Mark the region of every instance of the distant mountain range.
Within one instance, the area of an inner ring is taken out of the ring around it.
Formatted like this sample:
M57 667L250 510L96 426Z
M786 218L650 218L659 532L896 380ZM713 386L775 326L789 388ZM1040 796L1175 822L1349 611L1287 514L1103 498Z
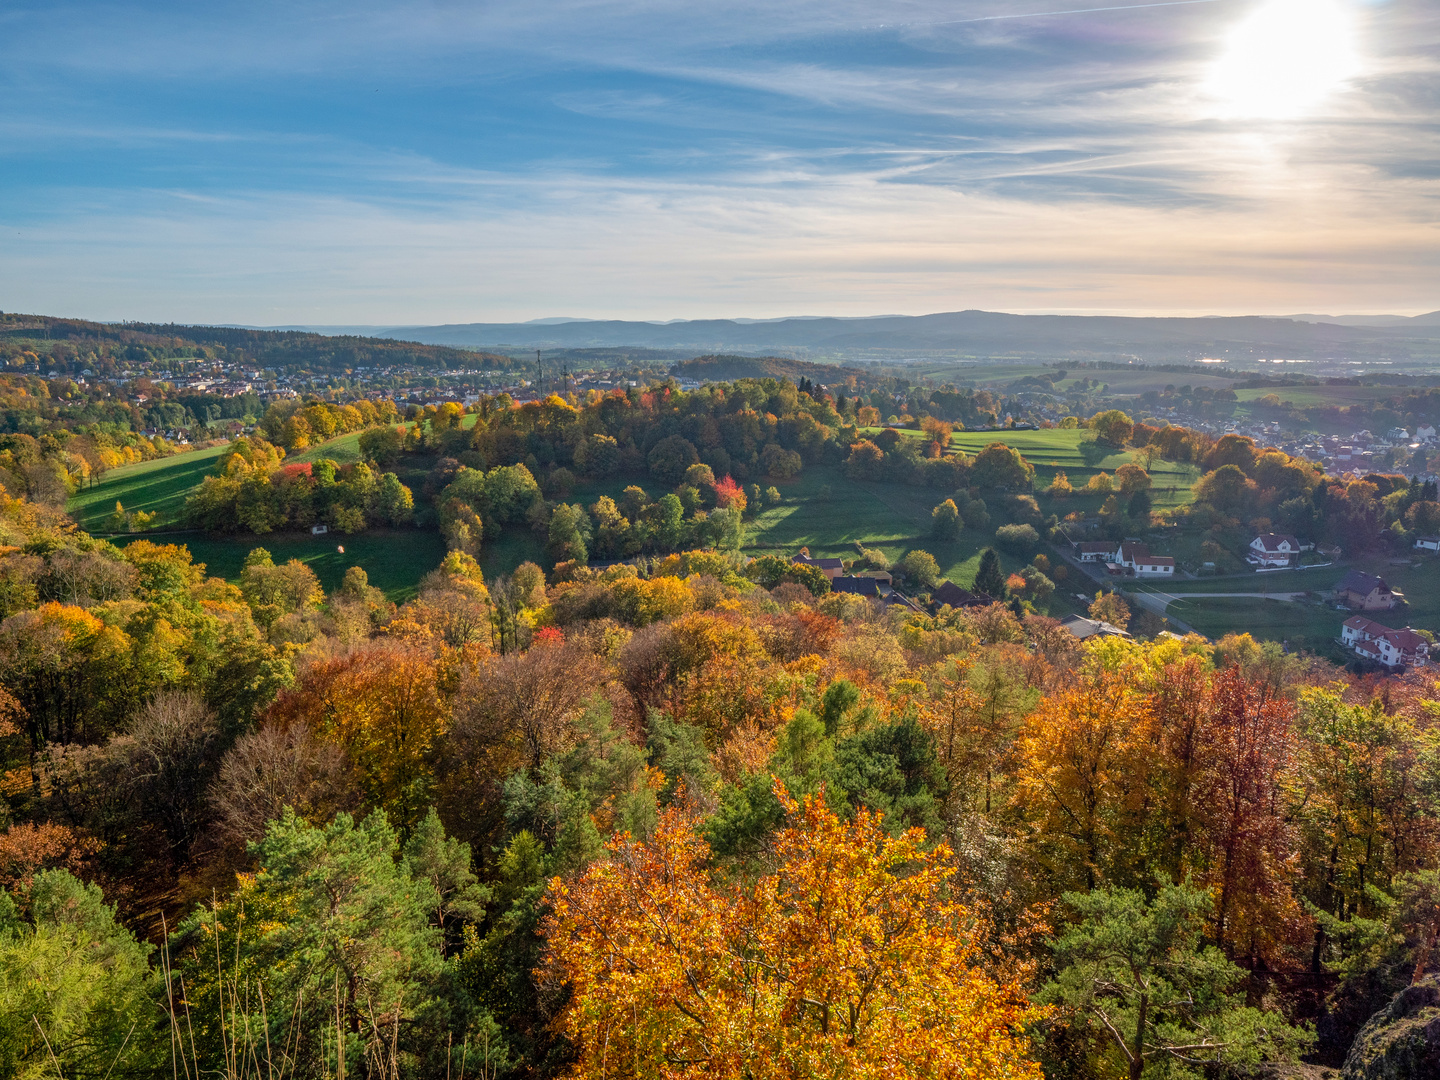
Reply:
M1315 314L1305 314L1289 316L1289 318L1299 321L1313 323L1328 323L1338 325L1361 327L1440 327L1440 311L1417 316L1371 315L1335 316Z
M768 320L717 319L664 322L544 319L525 323L485 323L391 327L304 327L314 332L360 334L466 348L639 348L692 350L697 354L782 352L813 357L896 360L911 356L1141 360L1159 362L1210 359L1250 362L1264 358L1346 361L1440 362L1440 312L1413 318L1394 316L1332 316L1181 318L1019 315L972 310L919 316L882 316L865 318L803 317Z

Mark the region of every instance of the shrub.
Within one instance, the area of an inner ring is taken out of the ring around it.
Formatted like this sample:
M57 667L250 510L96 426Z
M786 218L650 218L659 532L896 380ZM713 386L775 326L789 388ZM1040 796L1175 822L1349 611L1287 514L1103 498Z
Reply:
M939 579L939 566L933 555L920 549L909 552L895 567L912 586L916 585L933 588Z
M1036 529L1031 524L1013 524L999 527L996 531L995 538L998 545L1007 550L1014 552L1025 552L1034 548L1039 542L1040 537Z
M961 517L955 503L952 499L948 499L935 507L932 512L932 536L937 539L944 540L952 540L959 534Z

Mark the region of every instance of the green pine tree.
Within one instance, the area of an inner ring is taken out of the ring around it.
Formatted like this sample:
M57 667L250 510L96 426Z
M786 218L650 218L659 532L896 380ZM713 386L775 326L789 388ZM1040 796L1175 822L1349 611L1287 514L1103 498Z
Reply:
M981 555L979 566L973 585L974 590L988 595L998 600L1004 600L1007 591L1006 578L998 555L993 548L986 548Z

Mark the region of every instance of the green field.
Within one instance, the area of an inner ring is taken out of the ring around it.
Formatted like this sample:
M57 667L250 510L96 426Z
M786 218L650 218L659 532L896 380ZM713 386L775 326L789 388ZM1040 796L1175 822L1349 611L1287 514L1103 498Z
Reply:
M1241 389L1235 391L1240 402L1248 403L1273 393L1281 400L1300 408L1316 406L1347 405L1359 402L1382 401L1396 396L1402 392L1395 387L1373 386L1284 386Z
M80 491L67 502L67 510L86 531L101 532L118 498L126 510L159 514L156 527L175 524L188 494L199 485L226 449L224 445L116 468L105 473L98 484ZM360 460L358 441L360 432L356 432L321 443L286 457L286 462L311 463L328 457L343 465ZM464 418L468 428L477 418L472 415Z
M333 533L318 537L302 534L226 537L193 532L116 538L115 543L122 546L141 538L160 543L173 543L186 545L195 561L206 564L209 575L237 582L247 553L260 546L269 551L277 563L294 558L312 567L327 593L339 587L348 568L359 565L366 571L371 585L383 590L389 599L400 602L415 595L421 577L438 566L446 551L438 532L431 530L376 530L350 536Z
M935 555L944 576L966 587L972 582L981 550L992 543L995 528L1008 522L1002 496L984 493L993 523L984 533L966 529L958 540L941 543L930 538L931 510L951 493L848 480L840 467L815 466L793 481L780 483L782 504L764 508L747 523L745 552L790 554L807 545L814 556L854 557L856 541L881 550L894 562L918 547ZM443 558L443 545L434 531L419 530L351 536L225 537L194 533L154 534L156 541L184 542L215 574L234 580L250 548L263 545L277 558L299 557L313 565L328 590L339 584L347 565L363 565L375 583L396 599L412 593L420 578ZM173 521L190 490L197 486L222 451L217 449L114 470L98 486L73 498L69 507L84 527L99 529L119 497L127 508L156 512ZM1131 453L1098 446L1084 431L958 432L954 445L972 454L997 441L1017 447L1037 468L1038 487L1043 488L1057 470L1064 469L1078 487L1100 470L1111 471L1133 459ZM545 538L516 526L483 546L480 562L488 578L509 573L524 560L545 564ZM565 501L589 506L602 494L618 499L627 485L636 482L654 498L664 493L649 477L621 477L578 485ZM1157 460L1153 464L1157 506L1187 498L1194 471ZM358 435L352 433L299 453L289 460L303 462L328 457L343 462L358 458ZM1103 496L1077 494L1063 501L1037 496L1046 514L1098 509ZM401 478L418 489L428 463L416 459ZM1002 553L1006 570L1017 570L1026 560ZM1070 610L1062 600L1055 601L1056 614ZM343 544L347 550L343 557L334 549Z
M120 500L126 510L159 514L157 525L173 521L182 507L188 493L200 484L224 451L224 445L117 468L105 473L99 483L81 491L68 501L67 509L83 528L92 532L104 531L105 520L113 512L116 500Z
M884 551L893 563L915 548L927 551L936 557L942 576L967 587L973 582L981 551L993 543L994 529L1008 521L997 498L986 499L993 521L985 533L966 529L956 541L941 542L929 537L932 509L946 494L924 489L848 480L838 468L811 467L800 477L779 487L783 499L779 506L766 508L746 525L746 554L791 554L806 545L814 557L855 557L854 541ZM1002 563L1007 571L1018 570L1026 560L1001 552ZM1054 612L1070 612L1060 594L1070 592L1063 585L1056 593Z
M1057 429L1036 430L964 431L952 435L950 447L973 456L991 444L999 443L1015 448L1035 467L1037 494L1049 485L1057 472L1064 472L1074 488L1081 488L1098 472L1113 473L1116 468L1129 463L1145 465L1146 457L1143 451L1116 450L1098 443L1091 432L1080 429ZM1149 469L1153 484L1151 495L1156 509L1166 509L1192 501L1191 488L1200 473L1196 466L1166 461L1156 457L1150 461ZM1065 501L1047 506L1042 496L1042 507L1061 516L1074 510L1095 511L1104 502L1104 496L1077 493ZM903 436L921 438L919 431L900 430ZM883 429L872 428L861 430L871 436Z
M1305 602L1287 602L1271 599L1231 597L1219 597L1205 600L1180 600L1170 604L1166 613L1190 624L1198 632L1215 640L1231 633L1249 633L1258 640L1285 642L1291 649L1302 648L1336 660L1344 660L1344 651L1334 644L1349 613L1336 611L1331 606Z
M1324 654L1350 612L1336 611L1332 606L1311 602L1287 603L1265 599L1265 593L1309 592L1317 594L1330 590L1351 568L1380 576L1406 596L1407 608L1393 612L1374 612L1369 615L1382 624L1398 628L1408 625L1440 634L1440 559L1430 556L1395 566L1384 556L1368 556L1334 567L1163 583L1126 583L1125 589L1161 593L1256 593L1255 599L1219 597L1205 600L1176 600L1166 611L1188 622L1209 637L1244 631L1264 640L1289 640Z

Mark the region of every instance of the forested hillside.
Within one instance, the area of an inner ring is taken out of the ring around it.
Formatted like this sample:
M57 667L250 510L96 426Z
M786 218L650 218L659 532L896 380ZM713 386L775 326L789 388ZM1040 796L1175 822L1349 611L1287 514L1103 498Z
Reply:
M6 756L0 858L0 1055L6 1075L160 1076L712 1076L1240 1077L1302 1058L1338 1065L1369 1016L1436 962L1433 913L1440 904L1440 772L1432 674L1365 679L1245 637L1081 640L1018 601L929 614L832 591L817 570L697 549L594 570L572 555L553 576L532 563L487 582L460 542L405 605L389 604L357 567L328 595L308 568L254 547L236 585L208 577L182 545L97 542L47 507L0 495L0 749ZM477 505L494 516L501 490L483 473ZM1129 614L1112 595L1094 613L1123 627Z
M0 314L0 360L15 365L34 343L41 343L48 361L67 372L85 367L109 376L120 367L176 358L197 357L255 364L262 367L338 371L362 366L511 370L518 363L508 356L380 338L327 336L314 333L168 324L127 323L111 324L43 316Z

